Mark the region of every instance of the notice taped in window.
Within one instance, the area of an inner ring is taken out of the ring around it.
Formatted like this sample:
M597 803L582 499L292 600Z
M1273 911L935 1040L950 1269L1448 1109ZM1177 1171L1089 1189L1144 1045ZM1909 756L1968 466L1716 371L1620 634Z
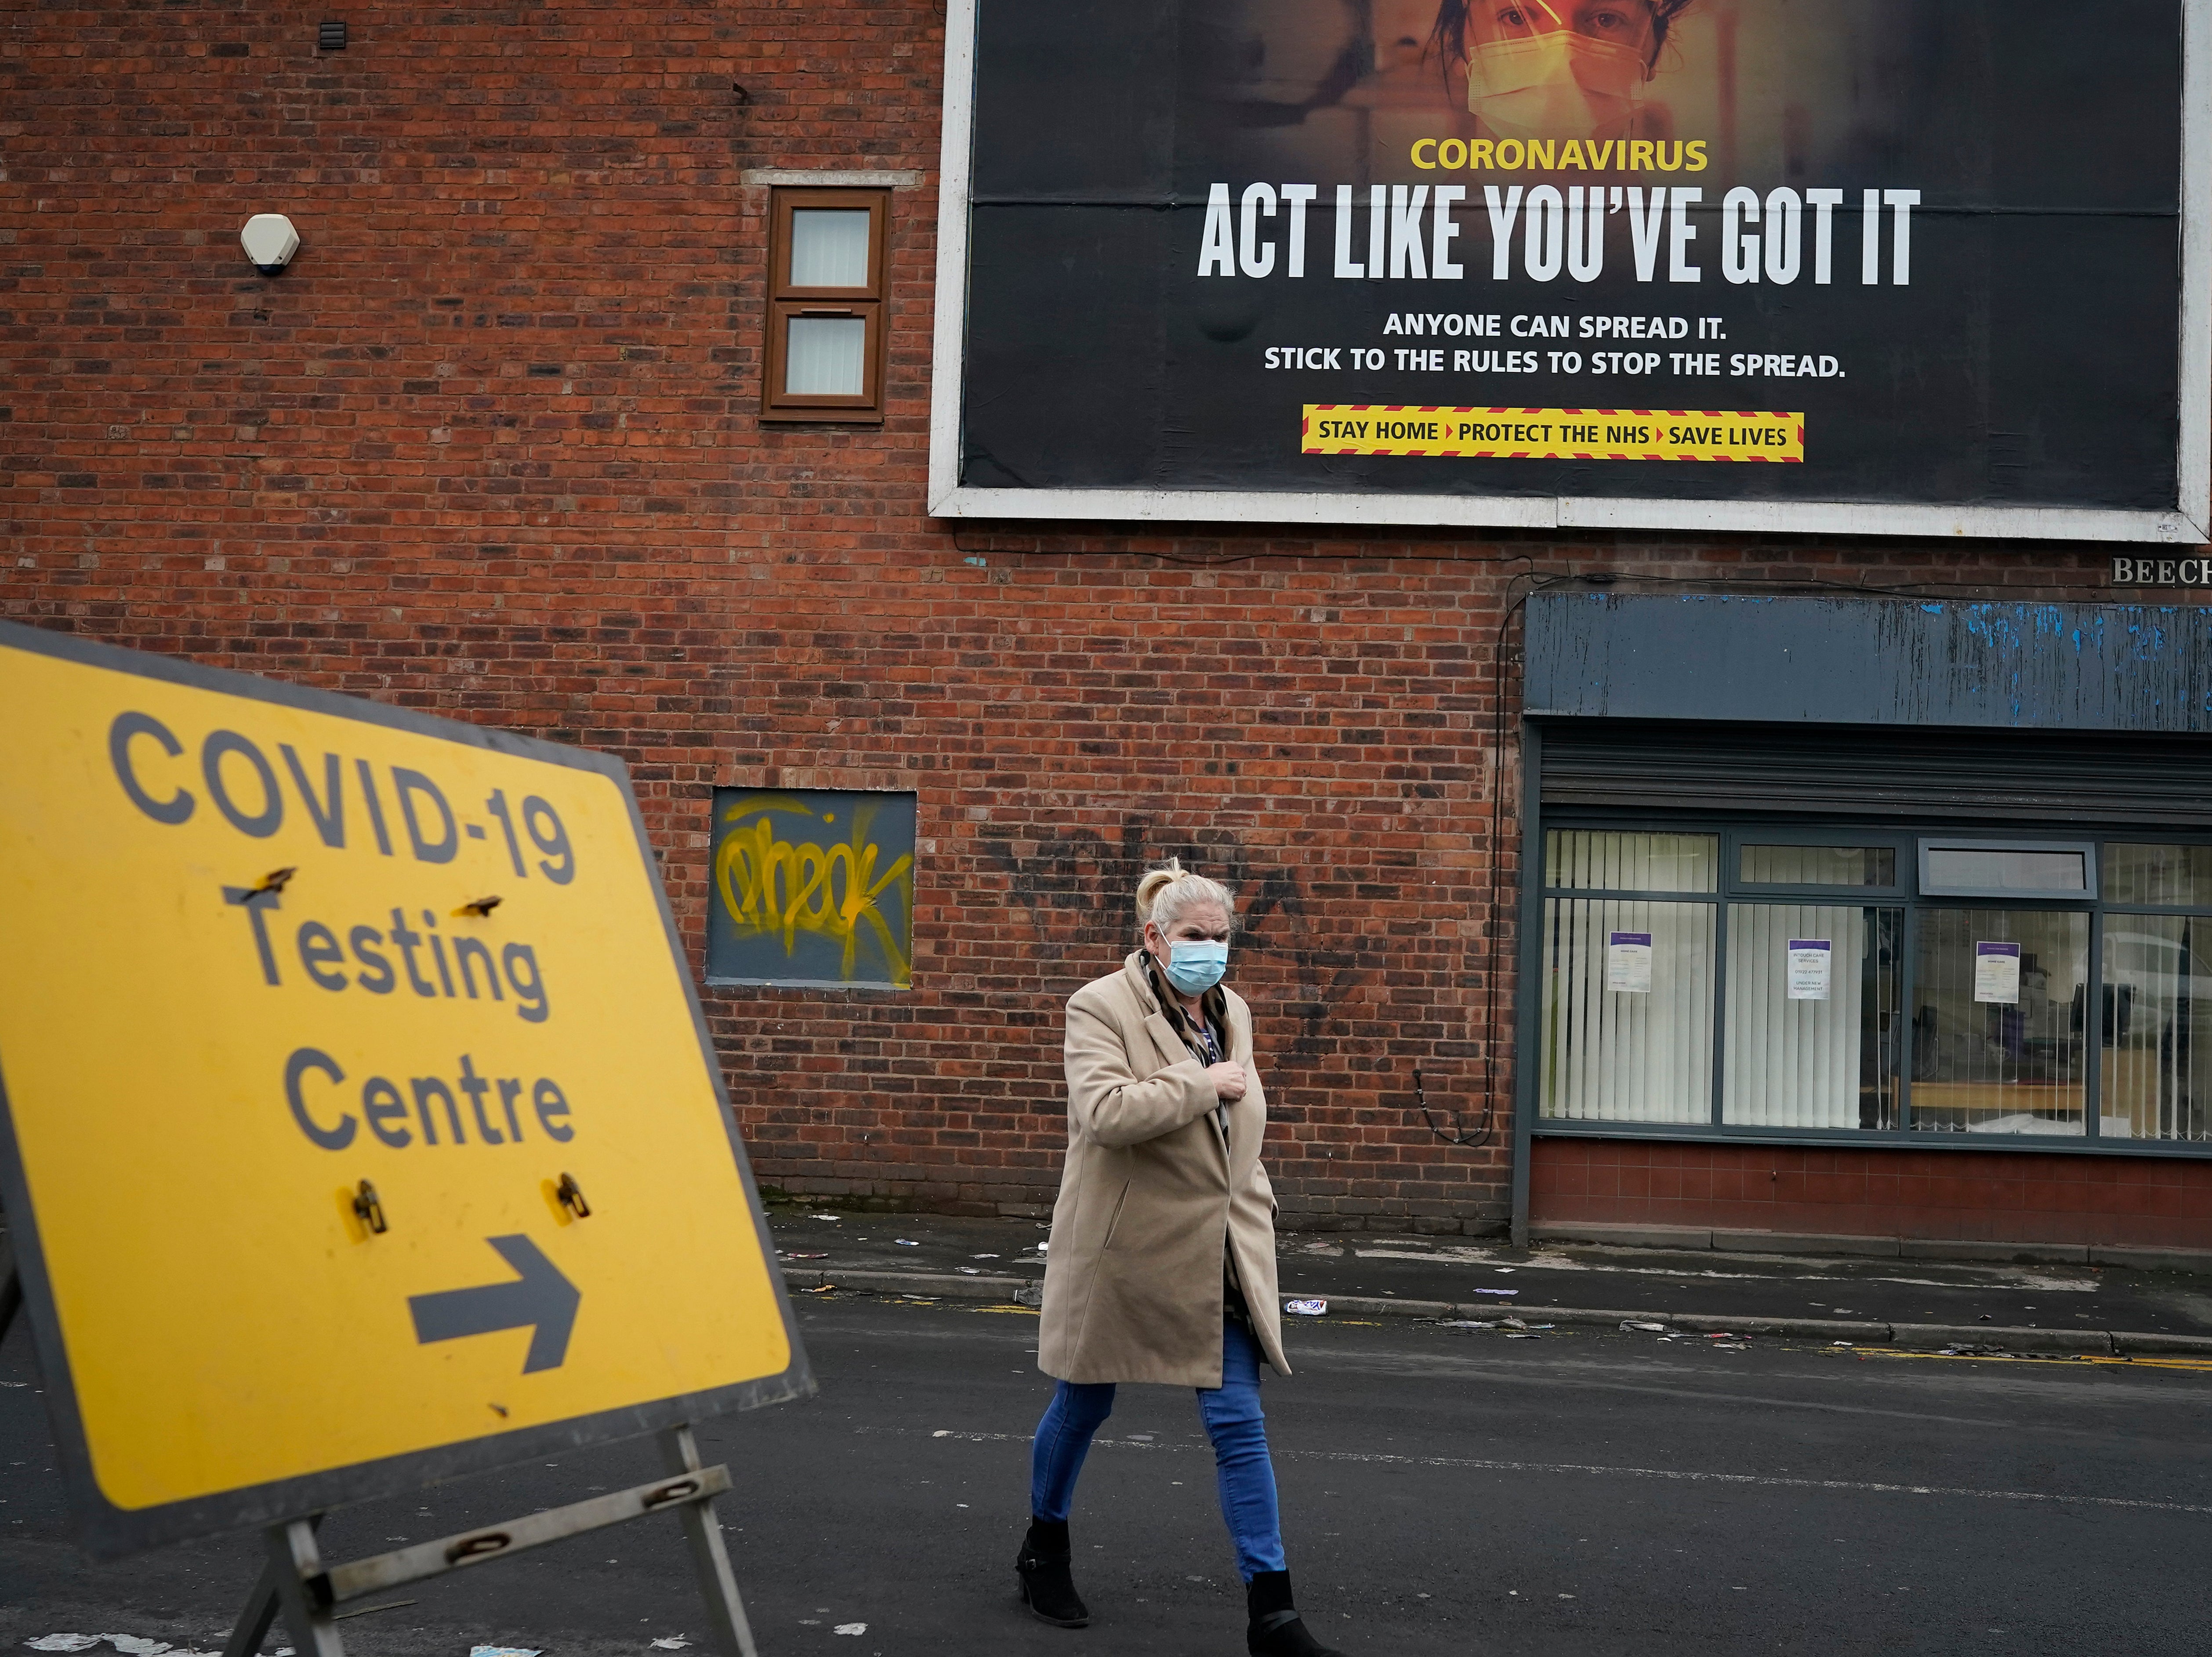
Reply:
M1616 932L1608 933L1607 953L1607 986L1610 992L1649 994L1652 987L1652 942L1650 933Z
M1787 986L1789 999L1825 1001L1831 998L1832 950L1831 939L1790 939L1787 952Z
M1974 999L1978 1003L2016 1005L2020 998L2021 945L2016 943L1977 942L1975 948Z

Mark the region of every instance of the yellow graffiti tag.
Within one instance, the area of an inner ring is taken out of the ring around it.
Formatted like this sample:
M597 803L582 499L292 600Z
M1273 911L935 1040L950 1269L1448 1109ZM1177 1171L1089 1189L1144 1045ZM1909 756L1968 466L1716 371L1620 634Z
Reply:
M910 982L910 964L878 901L894 884L901 888L910 913L912 853L901 853L880 875L875 871L883 849L866 837L876 807L862 804L852 813L848 838L843 842L789 841L775 838L772 814L813 817L817 815L795 798L772 797L732 806L723 819L731 827L714 853L714 877L726 914L741 933L781 935L788 956L801 930L836 939L842 946L841 978L854 977L857 945L865 927L881 947L891 980L903 988Z

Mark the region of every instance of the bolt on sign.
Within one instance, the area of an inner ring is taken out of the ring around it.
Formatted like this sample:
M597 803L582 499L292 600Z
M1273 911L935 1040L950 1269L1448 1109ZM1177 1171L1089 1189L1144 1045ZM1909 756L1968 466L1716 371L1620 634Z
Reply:
M2 624L0 632L0 1181L57 1430L89 1548L110 1557L193 1534L283 1520L459 1473L797 1396L812 1389L754 1189L623 766L616 759L380 705Z

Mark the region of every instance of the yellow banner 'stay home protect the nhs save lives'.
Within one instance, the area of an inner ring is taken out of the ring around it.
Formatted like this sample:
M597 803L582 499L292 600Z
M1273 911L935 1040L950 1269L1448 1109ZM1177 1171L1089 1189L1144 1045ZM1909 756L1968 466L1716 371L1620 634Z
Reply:
M1304 407L1301 451L1308 454L1389 455L1494 459L1547 458L1585 460L1803 462L1806 456L1803 413L1626 409L1560 409L1308 404Z
M260 679L0 625L0 1179L58 1435L88 1546L110 1556L187 1535L278 1520L571 1446L792 1396L811 1388L754 1193L623 766L615 759Z

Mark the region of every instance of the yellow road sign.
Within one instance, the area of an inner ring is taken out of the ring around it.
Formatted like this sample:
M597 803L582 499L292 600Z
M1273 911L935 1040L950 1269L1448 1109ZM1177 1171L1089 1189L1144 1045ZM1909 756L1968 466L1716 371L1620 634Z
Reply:
M596 1438L616 1437L811 1389L759 1206L623 767L611 757L15 626L0 634L0 1185L88 1545L109 1556L188 1534L283 1518Z

